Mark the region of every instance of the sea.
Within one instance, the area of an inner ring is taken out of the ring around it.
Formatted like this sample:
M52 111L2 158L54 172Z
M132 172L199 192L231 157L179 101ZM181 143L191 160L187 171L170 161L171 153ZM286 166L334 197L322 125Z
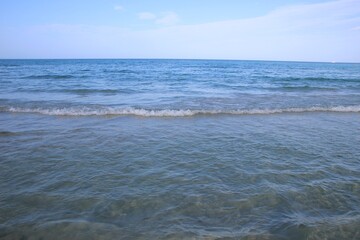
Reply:
M84 59L80 60L0 60L0 240L76 239L245 239L249 240L272 239L360 239L360 63L330 63L211 60L119 59Z

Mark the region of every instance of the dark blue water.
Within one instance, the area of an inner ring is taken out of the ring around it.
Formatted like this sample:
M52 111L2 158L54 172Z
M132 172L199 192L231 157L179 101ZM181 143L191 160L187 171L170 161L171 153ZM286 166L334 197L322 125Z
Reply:
M356 239L360 236L360 64L346 64L279 62L181 60L0 60L0 239Z
M11 60L0 61L1 93L0 105L3 112L32 112L53 115L137 115L174 116L222 113L245 114L258 113L322 111L360 112L360 64L303 63L279 62L233 61L168 60Z

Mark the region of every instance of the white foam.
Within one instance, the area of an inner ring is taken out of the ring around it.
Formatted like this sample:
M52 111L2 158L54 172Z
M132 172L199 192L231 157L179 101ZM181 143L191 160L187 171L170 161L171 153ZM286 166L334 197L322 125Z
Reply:
M94 109L86 107L55 108L51 109L41 108L28 108L10 107L7 112L22 113L38 113L47 115L72 116L82 116L101 115L99 116L106 115L131 115L149 117L175 117L190 116L195 115L200 113L200 111L188 110L151 110L131 108L118 108L110 107L98 108ZM206 114L206 112L203 113Z
M156 110L139 109L135 108L105 107L75 107L53 108L33 108L11 107L2 107L1 111L5 112L22 113L37 113L47 115L70 116L87 116L124 115L129 115L147 117L182 117L198 115L207 115L205 114L213 115L220 114L243 115L264 115L269 114L292 113L319 112L331 112L354 113L360 113L360 105L355 106L345 106L323 107L295 108L264 109L249 109L227 110L196 110L184 109L176 110L172 109Z

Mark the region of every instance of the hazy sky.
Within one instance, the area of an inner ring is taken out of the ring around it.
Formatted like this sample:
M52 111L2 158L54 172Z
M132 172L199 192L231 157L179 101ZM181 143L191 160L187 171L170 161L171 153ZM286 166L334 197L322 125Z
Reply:
M0 1L0 58L169 58L279 60L360 62L360 0L336 0L330 1L312 0L255 0L251 1L233 0L89 0L51 0L17 0L7 1Z

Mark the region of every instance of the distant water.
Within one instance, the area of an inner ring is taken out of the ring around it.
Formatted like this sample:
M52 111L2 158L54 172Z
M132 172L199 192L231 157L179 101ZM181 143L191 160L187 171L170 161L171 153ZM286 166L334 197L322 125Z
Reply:
M360 239L360 64L242 61L188 60L0 60L0 239Z

